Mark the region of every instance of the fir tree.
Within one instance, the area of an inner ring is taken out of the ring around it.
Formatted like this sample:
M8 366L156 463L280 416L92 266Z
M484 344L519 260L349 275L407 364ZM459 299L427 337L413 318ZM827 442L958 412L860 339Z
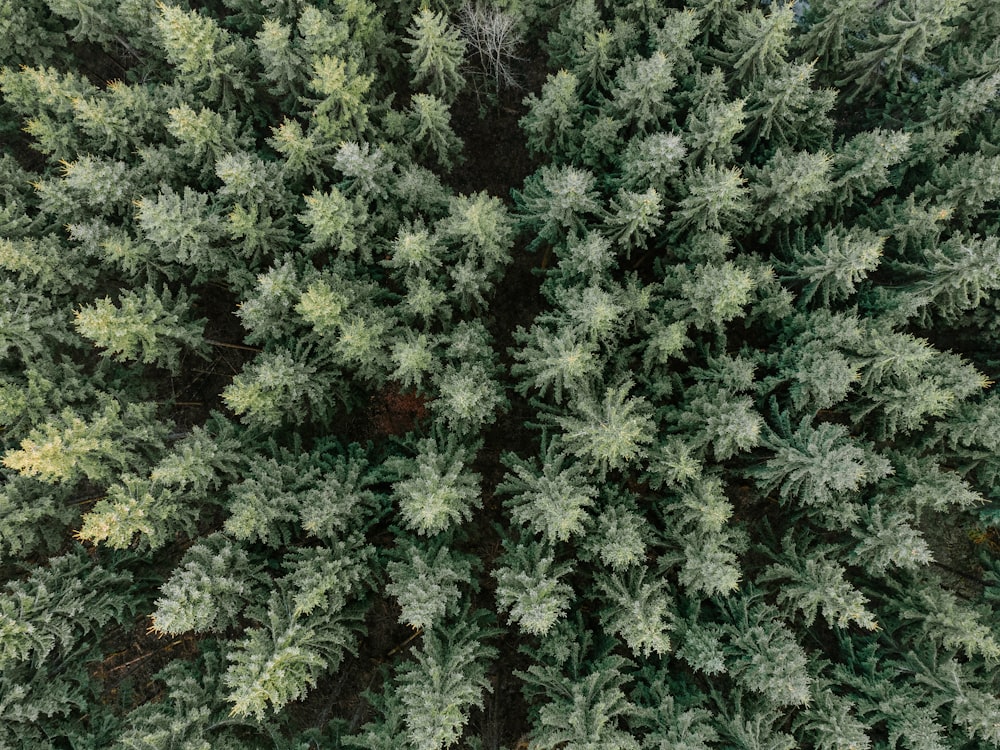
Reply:
M191 305L183 291L175 300L166 287L159 293L147 286L141 296L133 292L122 293L117 306L107 297L77 311L75 325L79 332L106 350L107 354L121 361L137 359L146 364L155 364L177 372L182 347L204 356L209 346L202 337L204 320L188 321Z
M465 82L460 69L466 45L460 34L459 30L449 24L443 14L435 13L425 6L416 14L407 30L410 34L404 41L412 49L406 56L413 72L413 86L425 86L429 93L451 103L463 87Z
M393 487L404 523L420 535L438 534L471 517L472 509L481 504L478 475L467 469L476 447L461 447L454 433L446 438L442 436L429 437L416 443L413 458L391 457L384 467L398 478Z
M396 692L402 705L406 739L410 747L431 750L450 747L460 738L472 708L483 706L483 692L491 689L487 676L488 661L497 655L497 650L482 643L488 633L473 620L434 630L425 634L422 648L417 652L415 661L403 666L397 678Z

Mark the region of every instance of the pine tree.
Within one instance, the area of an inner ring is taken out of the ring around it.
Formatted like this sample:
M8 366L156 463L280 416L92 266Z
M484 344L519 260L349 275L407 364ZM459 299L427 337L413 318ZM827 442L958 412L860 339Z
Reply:
M758 602L751 593L728 599L725 630L729 638L725 648L727 659L727 669L739 686L749 691L762 695L775 706L806 705L811 701L814 679L806 670L807 656L772 606Z
M305 211L298 218L309 230L310 241L306 247L311 250L334 249L343 254L353 253L361 248L362 257L371 263L370 250L365 249L365 244L362 239L361 229L368 219L367 212L361 202L343 195L335 186L325 192L316 191L305 197Z
M935 47L947 39L952 32L952 24L965 5L959 0L936 4L918 0L914 2L892 2L876 19L881 22L863 49L858 51L845 68L848 75L837 83L841 86L851 84L855 95L863 91L876 90L884 85L892 86L899 82L906 69L920 68L928 63Z
M458 157L462 144L451 126L451 117L445 101L431 94L416 94L411 97L410 108L407 113L406 136L411 144L417 144L415 149L421 158L427 159L432 153L437 164L446 170L450 170Z
M290 352L281 350L260 354L239 373L225 390L223 396L227 406L249 425L264 427L275 427L287 419L301 422L310 417L323 419L332 405L332 400L338 396L333 373L320 371L305 359Z
M645 559L651 528L645 520L627 500L617 499L609 503L597 516L594 528L588 532L586 543L586 551L592 555L603 565L616 573L620 573L633 567Z
M28 578L22 581L11 581L6 584L0 602L0 667L4 672L13 663L29 661L39 670L53 651L69 656L78 640L91 636L91 628L102 627L113 621L121 621L134 606L131 596L132 575L126 572L120 572L95 564L79 546L66 554L51 559L47 567L36 568Z
M831 156L823 152L817 153L800 152L793 154L788 154L779 149L771 160L761 168L749 173L755 200L756 223L758 227L766 225L780 225L801 219L825 200L833 188L830 178L832 163Z
M632 569L627 578L617 575L598 577L597 584L604 595L606 606L603 616L605 630L620 636L633 653L644 658L668 653L672 647L668 631L672 629L672 614L668 609L670 600L666 585L662 580L646 581L646 568Z
M871 747L870 728L855 715L856 706L850 698L838 695L828 688L814 690L815 704L805 709L797 718L796 722L798 731L811 739L819 750L866 750Z
M721 329L730 321L745 314L745 308L750 303L757 284L752 274L746 269L738 267L729 260L719 265L708 263L696 266L690 274L686 273L680 277L685 279L680 288L688 322L700 329Z
M620 68L611 92L614 110L618 115L630 122L640 131L647 132L654 130L673 111L673 106L667 96L676 84L670 61L662 52L656 50L651 57L644 59L638 58L627 61L624 66Z
M517 389L523 395L535 388L543 396L551 391L556 402L562 402L565 394L575 393L598 373L599 361L596 356L594 343L567 327L552 331L535 323L529 332L520 327L514 336L522 346L511 353L517 361L511 368L511 374L519 378Z
M384 467L398 478L393 487L393 492L400 505L400 511L404 524L420 535L439 534L470 518L474 507L481 505L479 476L467 468L478 446L460 446L456 435L452 433L446 438L440 435L421 440L414 445L415 456L407 458L400 456L389 458Z
M496 595L499 607L509 612L510 619L518 624L519 628L528 634L541 635L548 633L565 614L570 605L573 594L571 587L560 580L571 571L567 564L557 564L554 557L545 545L535 542L521 542L508 546L500 565L492 574L497 583Z
M863 565L865 569L875 574L885 574L889 567L912 570L930 563L933 559L933 555L923 534L911 524L915 517L905 509L886 509L883 502L860 511L860 522L851 533L858 540L850 558Z
M202 747L210 745L225 750L235 750L240 747L257 747L257 739L263 740L264 729L254 725L252 721L241 721L230 717L221 699L220 679L224 671L224 658L219 648L207 644L194 662L180 659L173 661L156 675L164 685L164 695L162 701L143 704L128 713L126 725L117 737L118 746L132 750L165 750L172 746Z
M425 6L413 18L408 30L409 36L403 41L412 48L406 56L413 73L412 84L416 87L425 87L429 93L448 103L452 102L464 86L465 82L460 70L466 46L459 31L449 23L443 14L434 12Z
M196 269L195 278L211 277L222 274L226 269L225 254L213 246L213 242L222 236L223 230L220 218L209 205L209 196L187 187L179 194L165 186L156 196L140 198L135 204L135 218L143 237L155 247L163 264L178 264L182 267Z
M821 0L811 4L806 14L807 27L799 39L797 45L805 59L818 59L823 69L835 67L851 49L851 44L867 19L868 0Z
M589 518L588 509L592 506L597 495L597 489L587 482L583 463L567 463L568 458L557 441L552 440L543 453L540 468L535 461L522 460L513 454L506 454L502 460L509 470L504 479L496 488L496 492L511 496L504 504L511 509L511 517L551 544L562 542L582 533Z
M531 94L523 101L529 112L521 119L520 124L526 135L528 148L533 152L565 157L575 153L579 147L578 137L584 114L584 103L577 92L579 85L578 78L570 71L560 70L556 75L550 74L542 88L540 97Z
M630 257L631 249L635 247L642 247L650 237L654 235L657 228L663 224L663 220L660 216L662 209L662 202L660 196L654 188L649 188L644 193L639 193L623 190L610 203L611 214L606 221L610 238L626 249L626 257Z
M816 76L815 61L804 64L790 64L762 79L749 98L745 109L747 122L744 132L748 135L754 133L753 146L757 146L761 141L781 147L792 148L798 146L810 151L815 151L829 147L832 136L833 124L829 115L836 102L836 89L814 89L813 84Z
M766 16L759 8L736 15L735 29L723 39L727 50L726 61L732 68L732 75L737 81L748 83L774 72L785 63L786 53L791 41L791 30L794 23L793 2L775 3L770 5L770 11Z
M728 169L712 165L691 174L686 183L688 195L679 202L674 219L667 227L680 230L691 229L698 232L709 230L734 230L740 228L751 207L747 193L746 182L738 168Z
M249 616L261 625L249 630L228 655L229 666L221 681L228 689L227 699L232 705L231 714L240 717L252 716L258 720L288 703L304 696L322 672L336 670L346 651L355 652L360 613L348 605L358 594L365 574L366 551L357 548L356 543L325 547L301 547L286 564L289 573L279 580L265 607L256 608Z
M259 720L290 702L303 697L324 671L335 669L347 650L354 650L354 618L339 612L326 612L323 617L297 616L286 594L275 592L271 597L266 611L255 617L262 625L248 630L244 638L229 655L229 666L222 680L228 691L228 700L232 704L231 713L239 717L251 716Z
M53 483L75 481L82 477L98 482L107 481L123 472L140 470L149 465L149 456L159 454L169 426L154 419L155 408L152 404L131 403L124 406L106 397L87 419L71 408L67 408L30 431L27 437L20 441L20 450L7 450L2 462L5 466L27 476Z
M580 663L579 644L574 644L577 657L561 669L556 664L533 665L524 673L518 674L534 692L544 699L544 703L538 710L532 737L532 745L549 750L559 747L601 747L610 750L638 750L640 743L628 732L620 727L638 712L622 688L631 679L622 671L630 664L620 656L603 655L586 663Z
M799 297L800 304L808 304L818 292L824 306L829 307L832 302L846 299L855 293L857 284L875 270L881 259L886 238L866 229L839 231L835 229L826 232L821 243L806 251L803 243L795 246L793 259L786 267L790 270L794 268L794 278L808 282Z
M892 184L889 170L907 158L911 149L912 136L906 132L877 130L857 134L835 152L832 165L834 182L833 194L841 207L851 207L859 198L868 198Z
M726 100L720 90L719 95L707 95L691 109L685 124L686 140L690 148L688 155L688 163L722 164L732 161L738 151L735 142L746 126L745 99ZM721 71L717 68L712 71L711 82L722 88ZM710 89L707 83L702 90Z
M846 580L844 568L827 558L835 550L820 548L808 551L798 550L793 537L789 534L782 542L783 553L775 564L768 567L757 579L760 583L782 581L777 600L780 607L790 605L793 609L801 611L807 625L812 625L819 609L829 625L846 628L853 623L866 630L877 630L879 626L873 614L866 608L867 598Z
M332 55L324 55L312 61L312 68L307 86L316 98L304 100L313 105L311 114L313 126L320 139L333 143L346 138L359 138L365 135L369 126L367 97L374 80L374 76L360 73L358 62L354 57L345 59Z
M195 534L201 509L190 498L171 488L159 486L138 476L123 474L118 482L110 487L103 496L83 518L82 528L77 532L77 538L93 543L102 543L116 549L142 548L156 550L182 536L189 537Z
M302 52L293 41L293 29L276 18L265 18L261 29L254 38L255 47L264 69L264 76L272 85L269 91L278 96L288 96L291 101L296 101L304 88L303 72L304 68L304 58Z
M133 359L166 368L175 373L179 370L181 347L204 357L209 347L201 335L205 320L189 321L191 303L183 291L174 299L166 287L159 293L147 285L142 295L129 291L124 292L116 305L107 297L77 311L74 325L81 334L106 350L105 354L123 362Z
M644 136L638 136L630 140L622 156L621 169L621 178L624 188L637 189L647 185L661 194L674 193L674 178L679 176L683 161L687 153L687 148L679 135L659 132Z
M429 632L456 614L462 597L460 585L470 580L472 568L470 561L462 555L454 553L443 544L434 551L421 549L415 542L410 542L398 552L398 560L390 561L386 567L391 581L386 587L386 592L396 598L401 610L399 620L414 629Z
M151 619L153 628L158 632L177 635L186 632L224 631L238 623L241 613L254 598L255 590L262 582L246 551L221 534L217 533L207 537L188 549L182 561L161 588Z
M813 428L811 416L804 417L793 433L788 415L779 415L778 420L784 434L774 441L775 456L763 465L750 470L751 475L758 479L762 492L769 493L777 489L782 502L793 500L807 506L828 507L824 512L835 513L836 506L865 486L881 479L893 473L892 465L886 458L876 453L872 449L851 439L847 429L841 425L821 423Z
M629 392L633 386L632 382L626 381L618 385L606 388L602 398L596 394L583 392L572 402L572 415L554 417L554 421L563 429L562 440L568 452L580 458L593 461L591 471L597 470L602 477L610 470L621 469L627 465L644 459L648 453L648 445L654 441L655 425L648 402L642 397L630 397Z
M585 227L584 215L599 213L601 209L597 200L595 176L588 171L569 167L543 167L526 181L523 191L513 191L514 199L523 223L533 231L535 235L529 246L532 250L541 245L555 245L561 243L568 236L578 236Z
M235 105L239 100L236 96L248 97L251 93L250 85L245 75L249 53L249 45L223 29L212 18L165 3L158 3L159 15L154 21L157 33L168 60L177 70L187 88L210 102L220 102L227 107Z
M404 665L396 678L396 692L403 709L403 719L408 746L422 750L436 750L453 746L461 736L472 709L483 705L483 693L492 689L487 674L490 660L497 655L496 649L483 643L483 638L490 634L473 619L427 632L415 660Z

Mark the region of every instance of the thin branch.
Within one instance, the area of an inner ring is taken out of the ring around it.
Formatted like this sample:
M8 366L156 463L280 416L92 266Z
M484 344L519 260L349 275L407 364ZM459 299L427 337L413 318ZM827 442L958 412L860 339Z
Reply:
M213 346L253 352L259 353L263 351L262 349L239 344L234 344L206 338L204 341Z

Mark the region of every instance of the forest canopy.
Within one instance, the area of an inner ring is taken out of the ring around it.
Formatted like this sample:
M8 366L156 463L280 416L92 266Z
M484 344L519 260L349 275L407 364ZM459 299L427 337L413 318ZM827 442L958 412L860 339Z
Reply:
M1000 743L1000 354L1000 2L977 0L0 0L0 748L490 750L972 750Z

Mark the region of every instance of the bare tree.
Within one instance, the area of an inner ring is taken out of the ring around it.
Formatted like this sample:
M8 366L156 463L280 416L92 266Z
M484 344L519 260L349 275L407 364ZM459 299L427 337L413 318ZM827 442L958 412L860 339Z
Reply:
M517 28L517 18L512 13L478 2L467 2L460 12L459 27L467 45L467 55L473 78L480 79L489 84L495 93L504 88L521 88L515 74L516 64L526 60L518 52L523 41Z

